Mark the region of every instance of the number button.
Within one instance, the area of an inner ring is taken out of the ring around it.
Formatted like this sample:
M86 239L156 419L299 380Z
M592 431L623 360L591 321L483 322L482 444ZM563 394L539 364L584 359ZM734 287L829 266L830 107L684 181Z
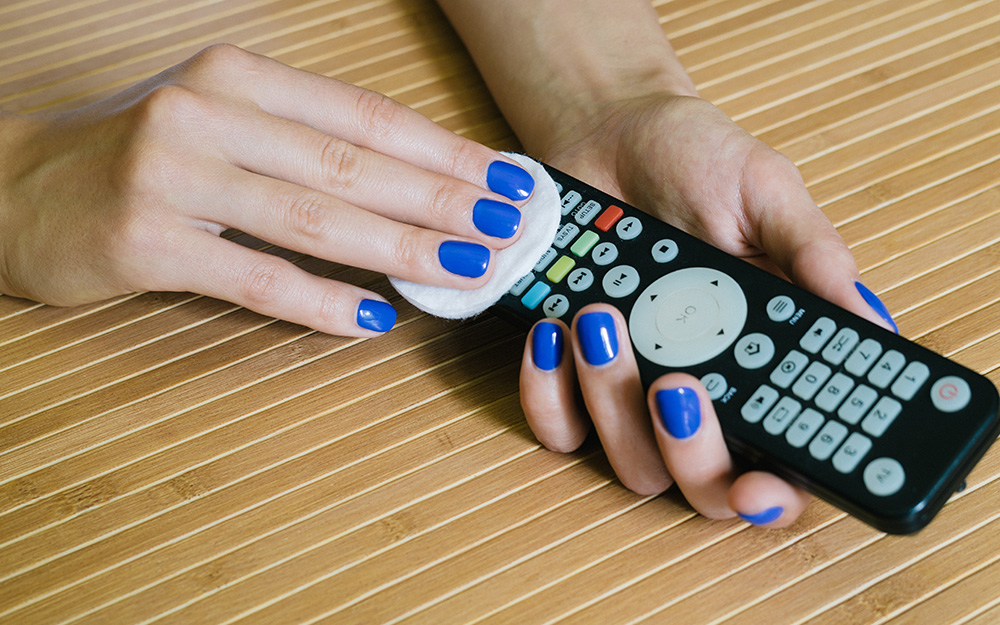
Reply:
M844 365L846 370L853 375L859 377L864 376L872 365L881 354L883 350L882 345L873 339L865 339L850 356Z
M842 473L846 474L852 472L872 447L872 441L863 435L856 433L852 433L834 456L832 462L835 469Z
M897 401L888 397L882 397L876 404L871 411L861 423L861 428L867 433L873 436L877 437L881 436L901 412L902 408L901 404Z
M815 400L817 406L827 412L833 413L854 386L854 381L850 377L840 373L836 373L830 381L817 396Z
M890 390L895 395L901 399L906 400L911 400L919 389L928 378L930 374L929 368L924 364L920 362L911 362L903 371L900 376L893 384Z
M843 425L835 421L828 421L809 445L809 452L815 459L823 461L828 459L848 434L848 429Z
M619 221L616 227L616 232L622 240L633 240L641 234L643 227L641 221L637 218L633 216L629 216Z
M804 400L810 400L832 373L831 369L823 363L813 361L792 387L792 392L796 395Z
M877 396L877 392L873 389L864 385L859 385L851 394L836 414L844 421L853 425L858 423L863 416L876 400Z
M822 426L825 420L820 413L811 409L806 409L799 416L792 425L786 432L786 439L789 444L797 448L801 448L805 446L813 436Z
M882 356L868 375L868 381L872 384L880 388L886 388L889 384L903 368L905 361L905 357L900 352L893 350L889 350Z

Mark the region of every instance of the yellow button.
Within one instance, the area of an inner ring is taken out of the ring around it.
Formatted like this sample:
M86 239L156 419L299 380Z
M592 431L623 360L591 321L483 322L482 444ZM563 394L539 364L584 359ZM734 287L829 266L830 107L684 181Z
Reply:
M567 256L561 256L549 269L546 274L547 279L554 284L559 282L572 270L576 263L576 261Z

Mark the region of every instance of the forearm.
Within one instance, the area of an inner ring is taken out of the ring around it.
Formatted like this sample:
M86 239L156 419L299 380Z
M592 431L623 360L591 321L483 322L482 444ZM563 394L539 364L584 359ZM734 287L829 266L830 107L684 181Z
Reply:
M657 93L696 95L695 89L659 26L654 10L647 0L505 0L497 3L474 0L439 0L442 6L468 47L505 116L528 151L542 156L559 147L561 129L573 129L576 135L596 130L588 126L601 119L606 107L616 102Z

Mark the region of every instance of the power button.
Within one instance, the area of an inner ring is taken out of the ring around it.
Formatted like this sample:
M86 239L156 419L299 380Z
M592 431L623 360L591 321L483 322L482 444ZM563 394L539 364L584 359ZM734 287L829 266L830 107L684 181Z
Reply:
M946 376L937 380L931 387L931 396L932 402L937 409L943 412L956 412L966 407L971 399L971 391L967 382L958 376Z

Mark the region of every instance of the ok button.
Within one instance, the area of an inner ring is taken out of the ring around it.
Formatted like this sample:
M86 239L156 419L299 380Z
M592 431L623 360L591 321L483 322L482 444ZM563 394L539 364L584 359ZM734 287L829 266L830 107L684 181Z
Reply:
M700 337L716 325L720 309L717 299L703 289L691 288L681 290L670 295L668 300L660 307L656 317L657 328L663 337L678 342L696 339Z

